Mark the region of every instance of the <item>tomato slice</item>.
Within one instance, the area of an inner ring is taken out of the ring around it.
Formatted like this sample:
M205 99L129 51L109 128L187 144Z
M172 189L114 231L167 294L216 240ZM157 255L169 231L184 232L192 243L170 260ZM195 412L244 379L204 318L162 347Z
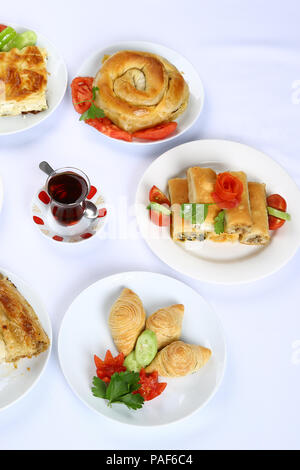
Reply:
M284 198L278 194L273 194L267 198L267 202L268 206L281 211L286 212L287 206L287 204ZM269 229L272 230L276 230L283 226L284 225L286 221L270 215L268 216L269 220Z
M85 122L95 128L102 133L112 138L123 140L130 142L132 141L132 134L128 133L128 132L121 129L114 124L112 122L109 118L105 117L103 118L87 119Z
M171 203L165 194L158 188L154 185L151 189L149 194L149 198L150 202L156 202L160 204L166 204L171 207Z
M6 30L7 26L2 24L0 24L0 34L5 28Z
M140 130L133 133L133 137L145 140L158 140L166 138L168 136L174 132L177 127L177 123L175 122L166 122L168 123L163 123L151 128L145 129Z
M125 357L123 353L120 354L114 358L108 349L105 358L103 362L98 356L94 355L94 360L97 370L97 376L102 380L107 383L109 383L113 374L116 373L125 372L127 368L123 365L124 363Z
M165 227L170 226L171 221L171 217L170 215L166 215L160 212L149 209L149 214L151 222L160 227Z
M76 77L72 82L71 87L72 95L72 99L73 105L75 109L79 114L83 114L85 112L89 109L91 105L91 101L86 100L92 100L93 95L92 91L93 87L94 79L93 77Z
M140 387L137 391L133 392L134 394L139 393L143 397L146 402L152 400L161 394L165 389L168 383L158 383L158 373L159 372L155 371L150 374L146 374L145 369L141 369L140 374L140 382L139 380Z

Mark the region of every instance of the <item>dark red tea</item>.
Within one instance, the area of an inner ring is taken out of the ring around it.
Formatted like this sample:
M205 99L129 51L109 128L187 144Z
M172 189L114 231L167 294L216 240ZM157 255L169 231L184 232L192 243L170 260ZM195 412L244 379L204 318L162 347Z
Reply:
M70 172L66 172L55 175L51 177L48 183L48 192L52 200L52 213L59 223L67 226L76 224L82 217L84 210L81 203L87 195L88 189L88 185L85 179L76 173Z

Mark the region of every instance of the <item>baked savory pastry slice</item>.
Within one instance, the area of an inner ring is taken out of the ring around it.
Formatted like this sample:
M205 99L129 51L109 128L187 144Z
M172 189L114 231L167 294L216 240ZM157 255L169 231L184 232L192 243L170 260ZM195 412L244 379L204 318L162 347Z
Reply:
M6 278L0 274L0 362L16 362L22 358L36 356L48 349L50 342L48 337L41 325L38 318L33 309L12 283Z
M169 307L162 308L157 311L148 318L146 322L146 329L153 331L156 334L158 346L158 350L179 339L181 335L183 317L184 315L184 306L180 304L181 305L173 305Z
M209 349L194 345L190 345L180 341L176 341L167 346L159 352L151 364L146 369L147 374L156 370L160 376L167 377L180 377L195 373L207 363L210 358L212 353Z
M133 350L137 340L142 331L144 330L146 321L146 316L141 299L131 290L125 287L120 296L113 305L110 312L109 321L109 325L112 335L114 341L118 351L123 353L127 357Z
M170 197L172 214L171 231L171 236L174 241L204 241L204 235L203 231L198 229L187 219L182 217L181 212L181 205L189 203L188 192L188 186L187 179L183 178L174 178L169 180L168 184Z
M48 78L46 64L47 54L46 50L35 46L30 46L21 50L13 49L8 52L0 52L0 116L15 116L24 113L35 113L43 111L47 109L46 91Z
M267 245L270 241L269 225L268 218L267 205L265 184L257 183L253 182L249 182L248 186L249 192L251 210L253 223L250 231L245 233L241 235L240 240L241 244L254 245Z
M214 225L215 219L220 211L220 210L214 202L212 195L215 188L216 180L216 173L212 169L208 168L196 167L192 167L187 170L187 176L189 196L189 203L209 204L207 217L203 224L202 223L201 228L206 234L214 231Z
M236 207L232 209L225 209L225 231L230 234L238 233L241 234L247 232L251 229L252 223L252 219L250 205L247 177L245 173L241 171L237 172L230 172L230 174L236 177L242 182L243 186L243 191L240 204Z

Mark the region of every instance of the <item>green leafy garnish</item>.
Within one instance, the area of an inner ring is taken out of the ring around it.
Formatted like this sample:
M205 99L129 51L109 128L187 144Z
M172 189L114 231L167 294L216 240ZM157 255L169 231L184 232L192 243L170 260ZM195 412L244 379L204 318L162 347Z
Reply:
M187 204L182 204L181 207L181 214L182 218L190 220L192 224L202 225L201 224L206 220L208 212L208 208L209 204L202 204L191 203Z
M94 102L96 98L96 92L100 90L99 89L98 87L93 87L92 90L92 99L88 100L84 100L80 102L79 102L75 104L80 104L86 102L90 102L91 104L90 108L85 112L82 114L79 120L84 121L88 119L102 118L106 116L103 110L95 105Z
M137 391L140 387L139 381L140 379L139 373L137 373L126 371L127 372L116 373L112 375L109 385L107 386L105 382L95 376L93 380L94 387L92 387L92 392L95 397L108 400L108 406L110 406L114 403L123 403L130 409L137 409L142 408L144 401L143 397L139 393L133 394L132 392Z
M291 220L291 215L286 212L281 211L277 209L271 207L267 207L268 213L270 215L278 218L281 219L289 221Z
M221 211L215 219L214 227L215 233L219 235L219 234L224 233L225 229L225 211Z

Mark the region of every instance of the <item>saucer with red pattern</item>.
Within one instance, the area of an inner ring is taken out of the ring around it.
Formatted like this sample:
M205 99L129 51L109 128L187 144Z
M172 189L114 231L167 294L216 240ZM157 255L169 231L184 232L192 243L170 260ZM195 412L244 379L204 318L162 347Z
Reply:
M84 217L75 225L65 227L59 224L52 215L50 204L50 198L44 186L36 194L33 199L31 207L31 214L34 225L37 227L42 234L53 241L60 243L69 243L73 244L85 241L90 239L103 230L108 217L108 213L106 201L99 187L95 186L91 186L90 192L87 199L95 204L98 210L98 218L91 220Z

